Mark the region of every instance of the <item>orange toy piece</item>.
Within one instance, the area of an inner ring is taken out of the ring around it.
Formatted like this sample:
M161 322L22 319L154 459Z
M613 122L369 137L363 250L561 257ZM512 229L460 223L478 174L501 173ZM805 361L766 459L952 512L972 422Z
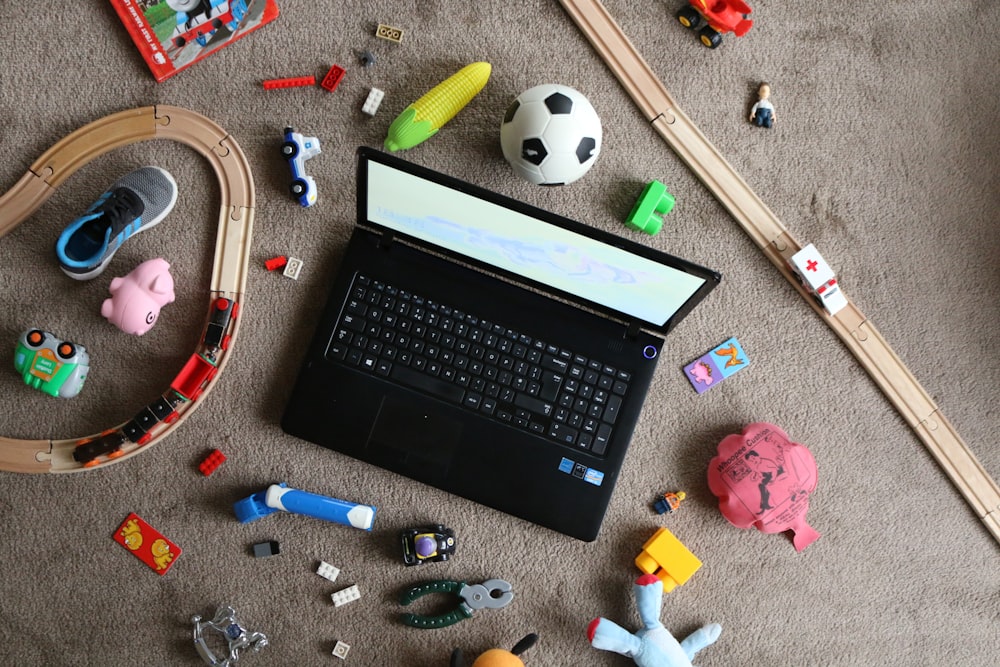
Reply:
M491 649L482 654L472 663L472 667L524 667L526 663L518 656L533 646L538 640L538 634L531 633L520 640L510 651L497 648ZM455 649L451 656L450 667L465 667L465 663L461 649Z
M644 573L654 575L664 582L664 592L670 592L679 585L684 585L703 563L689 550L666 528L659 528L643 546L642 551L635 559L636 566Z

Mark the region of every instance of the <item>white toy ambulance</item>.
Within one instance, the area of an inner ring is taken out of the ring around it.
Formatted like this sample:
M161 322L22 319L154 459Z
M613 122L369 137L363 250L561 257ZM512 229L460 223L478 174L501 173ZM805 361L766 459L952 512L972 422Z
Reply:
M835 274L816 249L814 245L810 243L790 258L790 265L807 289L811 291L829 315L834 315L840 310L847 305L847 299L839 288Z

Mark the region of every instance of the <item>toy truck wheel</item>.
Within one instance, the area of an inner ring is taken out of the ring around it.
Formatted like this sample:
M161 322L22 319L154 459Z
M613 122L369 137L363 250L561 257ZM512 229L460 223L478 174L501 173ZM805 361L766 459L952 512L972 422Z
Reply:
M699 35L700 40L706 47L714 49L720 45L722 41L722 35L710 27L703 28Z
M291 159L295 157L298 153L298 147L296 143L291 141L288 141L283 143L281 150L283 156L287 159Z
M296 179L291 182L290 187L290 191L293 196L298 197L304 194L307 190L307 184L304 180L300 179Z
M704 18L692 7L684 7L677 12L676 17L680 24L686 28L693 30L696 30L702 27Z
M46 338L45 333L40 330L31 330L25 337L27 345L30 349L40 349Z

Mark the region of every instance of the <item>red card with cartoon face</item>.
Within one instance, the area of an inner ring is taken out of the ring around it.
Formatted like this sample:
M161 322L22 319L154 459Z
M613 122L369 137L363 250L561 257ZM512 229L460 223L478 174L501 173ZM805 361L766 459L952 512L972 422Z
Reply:
M131 513L119 527L112 538L145 563L159 575L165 574L173 564L182 550L134 513Z
M728 435L717 447L718 455L709 463L708 480L710 489L719 499L720 512L735 526L745 529L753 526L765 534L793 530L793 546L800 552L821 536L805 520L809 499L817 484L817 467L811 452L802 444L791 442L783 430L772 424L759 422L747 425L740 434Z

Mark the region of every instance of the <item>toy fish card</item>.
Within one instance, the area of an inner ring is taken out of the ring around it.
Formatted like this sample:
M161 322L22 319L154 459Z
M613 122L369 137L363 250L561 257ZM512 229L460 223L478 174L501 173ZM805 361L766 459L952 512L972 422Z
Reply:
M119 527L112 538L161 576L167 572L181 553L181 549L139 517L135 513L131 513Z
M699 395L745 367L749 364L749 360L737 339L732 337L684 367L685 375Z

